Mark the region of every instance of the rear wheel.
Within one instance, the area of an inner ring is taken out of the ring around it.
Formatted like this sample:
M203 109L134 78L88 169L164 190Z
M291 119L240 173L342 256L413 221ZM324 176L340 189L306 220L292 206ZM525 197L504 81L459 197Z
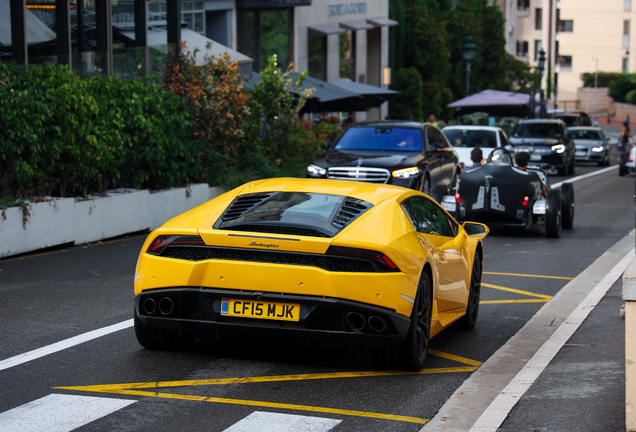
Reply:
M426 174L424 174L422 182L421 192L422 192L427 195L430 195L431 191L431 184L429 176Z
M468 330L475 328L479 310L480 292L481 285L482 265L481 257L479 252L476 252L471 274L470 289L466 310L466 314L463 318L463 324Z
M567 229L571 229L573 226L575 205L574 202L574 192L573 187L571 183L563 183L561 187L562 216L562 228Z
M575 167L576 165L575 158L572 158L569 170L570 175L575 175Z
M184 350L192 346L195 341L186 339L180 336L150 327L143 323L135 311L134 314L134 322L135 334L139 344L148 349L179 351Z
M557 189L549 189L548 191L546 203L546 236L549 238L558 238L560 234L561 224L561 202L560 191Z
M397 347L378 348L372 352L374 362L376 366L381 368L396 369L396 368L413 371L418 371L422 369L426 360L430 337L430 332L432 309L432 290L430 280L428 274L423 273L411 314L411 324L406 337Z

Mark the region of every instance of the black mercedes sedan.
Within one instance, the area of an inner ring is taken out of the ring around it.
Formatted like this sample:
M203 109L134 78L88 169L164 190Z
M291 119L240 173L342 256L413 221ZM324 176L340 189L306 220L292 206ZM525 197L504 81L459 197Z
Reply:
M575 169L575 145L564 122L558 119L527 119L519 121L510 137L510 144L514 146L514 152L527 151L531 156L530 164L538 166L551 174L568 175L574 175Z
M325 142L322 147L327 151L307 167L306 177L361 181L392 184L418 190L430 195L435 187L445 189L442 194L454 188L459 171L458 156L446 138L437 127L429 123L385 120L381 121L356 123L343 132L334 142Z

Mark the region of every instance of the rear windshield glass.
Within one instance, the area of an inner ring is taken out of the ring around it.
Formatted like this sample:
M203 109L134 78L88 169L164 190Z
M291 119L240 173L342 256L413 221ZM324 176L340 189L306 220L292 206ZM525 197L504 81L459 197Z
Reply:
M575 140L576 139L602 140L603 136L602 132L593 130L571 129L570 128L569 132Z
M453 147L472 147L495 148L497 145L497 141L496 132L487 130L476 130L446 129L442 130L442 131L448 139Z
M573 126L580 125L577 121L579 117L578 116L566 115L560 115L555 118L557 118L563 120L567 126Z
M257 194L239 196L228 208L214 228L228 230L321 237L331 237L367 210L372 207L370 203L345 196L317 193L289 192L277 192L271 197L260 200ZM342 221L343 210L346 214L346 221ZM254 196L255 200L249 201Z
M398 151L422 151L422 138L420 129L411 129L392 127L355 127L347 130L341 137L336 144L335 149L344 150Z
M513 132L513 136L521 138L528 137L541 137L560 138L562 135L561 127L557 124L549 123L528 123L524 124L518 124Z

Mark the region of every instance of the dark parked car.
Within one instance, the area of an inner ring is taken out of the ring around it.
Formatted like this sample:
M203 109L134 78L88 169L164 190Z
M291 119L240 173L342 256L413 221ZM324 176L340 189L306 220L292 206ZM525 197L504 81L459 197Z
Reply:
M514 152L527 151L531 156L531 163L552 174L556 173L560 175L575 174L575 146L564 122L558 119L526 119L521 121L515 126L509 142L514 146Z
M377 183L386 183L414 189L432 195L434 185L438 191L442 189L440 196L433 197L440 201L444 192L454 186L459 173L458 156L446 138L437 127L428 123L401 121L358 122L341 134L333 143L329 142L323 143L326 152L307 167L306 177L361 181Z
M610 137L604 135L603 129L596 127L572 127L567 130L573 138L575 145L575 158L577 162L596 162L600 166L607 166L610 162L609 156L610 148L609 143Z
M596 126L595 121L586 113L582 111L568 111L566 112L562 112L554 113L551 117L558 119L563 120L567 127L579 126Z

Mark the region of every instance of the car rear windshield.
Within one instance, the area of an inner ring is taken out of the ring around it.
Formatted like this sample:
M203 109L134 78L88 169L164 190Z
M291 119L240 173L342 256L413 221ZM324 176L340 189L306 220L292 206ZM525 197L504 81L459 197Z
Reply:
M453 129L446 129L441 130L448 139L453 147L472 147L495 148L497 145L497 141L496 132L488 130Z
M355 127L347 130L340 138L336 144L335 149L340 150L356 150L389 151L393 152L400 151L422 151L422 137L420 129L412 129L393 127Z
M603 136L601 131L592 130L574 129L570 129L569 132L575 140L576 139L602 140Z
M578 123L578 120L579 116L569 115L560 115L555 117L562 120L565 122L566 126L573 126L580 125L580 123Z
M539 138L543 137L558 138L562 137L562 131L560 125L553 123L527 123L523 124L519 124L514 128L513 137L522 138Z
M215 228L220 229L280 234L312 236L319 237L331 237L367 210L372 207L371 203L345 196L317 193L291 192L276 192L267 194L252 194L239 196L226 210Z

